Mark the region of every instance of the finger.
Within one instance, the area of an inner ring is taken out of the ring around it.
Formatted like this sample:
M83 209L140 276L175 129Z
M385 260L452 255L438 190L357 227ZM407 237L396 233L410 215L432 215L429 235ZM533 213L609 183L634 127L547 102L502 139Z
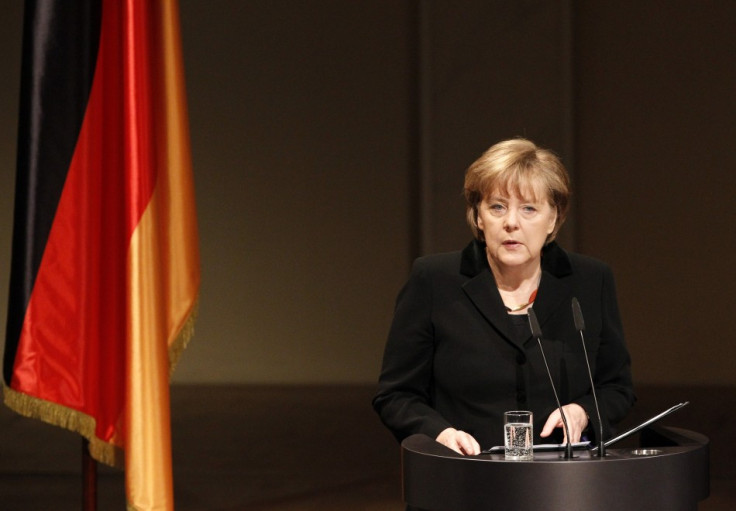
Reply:
M460 454L463 454L463 449L457 434L456 432L449 440L448 443L448 447Z
M555 428L560 426L561 421L559 411L555 409L555 411L551 413L546 422L540 434L540 437L547 437L552 434Z
M469 445L469 449L465 452L469 455L476 455L480 453L480 446L478 442L470 435L468 435L467 440Z
M582 434L582 429L577 421L570 421L568 417L569 428L570 430L571 442L576 443L574 442L579 442Z
M479 443L473 438L472 437L473 447L473 455L476 455L481 453L481 448Z
M461 447L458 442L454 441L451 443L452 444L447 446L451 448L451 449L459 454L464 454Z
M567 417L570 429L571 441L574 442L579 442L582 436L582 433L588 425L588 417L583 408L576 404L571 404L564 407L565 416Z
M458 454L462 454L460 447L458 444L457 439L458 431L453 428L448 428L444 430L437 436L436 441L458 453Z
M460 447L464 454L469 455L477 455L480 451L479 445L475 439L470 435L466 433L461 431L457 436L458 443Z
M442 442L445 446L458 453L459 454L463 454L461 448L459 444L456 440L455 438L450 438L443 442Z
M561 417L558 427L561 427L563 432L563 438L562 442L567 444L568 440L568 436L567 434L569 429L572 438L574 438L574 425L571 425L568 416L565 412L563 407L563 413L565 413L564 417L568 420L566 425L565 422Z

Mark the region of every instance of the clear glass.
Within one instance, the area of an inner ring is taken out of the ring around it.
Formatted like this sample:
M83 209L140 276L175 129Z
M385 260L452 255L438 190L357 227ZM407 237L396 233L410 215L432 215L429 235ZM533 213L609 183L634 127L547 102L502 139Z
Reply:
M529 411L508 411L504 413L505 460L533 460L533 414Z

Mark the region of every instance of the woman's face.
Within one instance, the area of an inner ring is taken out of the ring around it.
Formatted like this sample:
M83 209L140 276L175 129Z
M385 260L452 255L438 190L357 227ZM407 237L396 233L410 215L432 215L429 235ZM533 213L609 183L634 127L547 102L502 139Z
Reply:
M544 199L535 199L530 196L524 197L514 194L510 196L506 193L495 190L484 199L479 205L477 222L479 227L483 232L490 264L493 270L521 269L526 266L539 265L541 258L541 251L549 234L553 232L557 217L556 209L550 204L545 195L539 193L535 195Z

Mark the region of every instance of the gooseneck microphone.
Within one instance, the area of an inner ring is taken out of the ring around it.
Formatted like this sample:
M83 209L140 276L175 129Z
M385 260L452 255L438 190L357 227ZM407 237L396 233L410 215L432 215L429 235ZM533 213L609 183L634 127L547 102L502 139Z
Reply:
M560 402L556 389L547 361L541 342L542 333L534 311L531 307L528 311L528 315L532 336L537 339L545 366L551 385L558 409L561 416L566 436L565 459L571 459L573 456L573 452L570 433L567 421Z
M599 426L598 437L598 457L605 457L605 444L603 436L603 424L601 420L600 410L598 402L589 359L585 342L584 331L585 329L583 317L579 302L576 297L572 297L572 309L575 327L580 334L582 344L593 397Z

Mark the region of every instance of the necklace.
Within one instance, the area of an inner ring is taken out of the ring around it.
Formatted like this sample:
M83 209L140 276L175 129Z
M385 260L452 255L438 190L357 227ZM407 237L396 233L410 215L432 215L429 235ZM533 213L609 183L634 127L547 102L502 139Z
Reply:
M522 304L512 308L507 306L505 307L508 312L516 312L520 311L533 304L536 298L538 289L535 289L531 294L527 302L527 303Z

